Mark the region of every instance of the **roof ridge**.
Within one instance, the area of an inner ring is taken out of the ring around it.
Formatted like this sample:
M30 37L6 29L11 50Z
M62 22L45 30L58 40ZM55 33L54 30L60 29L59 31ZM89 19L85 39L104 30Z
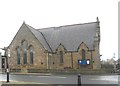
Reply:
M52 51L52 48L51 48L49 43L47 41L43 33L40 31L40 32L42 35L44 39L48 45L51 51Z
M27 28L29 28L29 29L32 33L42 45L45 48L44 45L39 41L39 38L36 36L36 34L32 31L33 30L35 31L42 35L42 38L45 40L46 43L50 49L52 51L51 47L50 46L43 34L41 31L39 31L31 26L27 24L25 24L27 26ZM33 29L31 30L31 29Z
M25 23L25 25L29 28L30 27L36 30L36 29L29 25Z
M62 27L72 26L79 25L83 25L87 24L98 23L96 22L90 22L86 23L81 23L68 25L63 25L55 27L49 27L37 29L36 30L40 31L38 30L50 29L54 28L54 29Z
M55 27L49 27L45 28L35 29L39 31L40 30L48 29L57 28Z

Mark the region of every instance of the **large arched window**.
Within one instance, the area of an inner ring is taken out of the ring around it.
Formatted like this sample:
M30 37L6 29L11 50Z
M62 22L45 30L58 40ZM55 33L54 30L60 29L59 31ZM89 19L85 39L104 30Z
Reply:
M30 46L30 64L33 64L33 48L34 47Z
M85 50L83 48L82 51L82 59L84 60L86 58L85 54Z
M63 60L63 51L58 52L60 53L60 63L61 63L65 62Z
M20 47L16 48L16 61L19 66L20 62L20 48L18 48Z
M27 41L25 39L22 43L23 55L23 64L27 64Z

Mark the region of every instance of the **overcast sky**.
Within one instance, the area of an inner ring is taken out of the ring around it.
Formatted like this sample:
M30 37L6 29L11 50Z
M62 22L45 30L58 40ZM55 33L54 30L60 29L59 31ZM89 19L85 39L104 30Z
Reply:
M19 29L23 22L24 20L26 24L28 24L37 29L42 28L58 26L74 24L85 23L90 22L94 22L96 21L96 17L98 17L100 21L101 36L100 49L100 54L102 54L101 60L102 59L109 59L113 57L114 53L115 53L116 60L118 57L118 1L120 0L1 0L0 3L0 48L3 48L4 46L8 46L12 40Z

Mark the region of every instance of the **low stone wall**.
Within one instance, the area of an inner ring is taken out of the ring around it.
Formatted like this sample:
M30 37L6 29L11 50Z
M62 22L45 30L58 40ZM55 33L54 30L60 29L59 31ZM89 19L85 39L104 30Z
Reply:
M10 69L10 72L21 72L21 69Z
M27 73L53 73L66 74L79 74L77 73L84 74L109 74L114 73L114 70L112 69L103 69L99 70L87 69L75 69L77 70L73 69L26 69L27 71ZM24 71L20 69L11 69L10 72L14 73L15 72L20 73Z
M46 69L28 69L28 73L58 73L71 74L79 74L77 73L84 74L106 74L110 73L108 74L114 73L114 70L112 70L108 69L110 70L106 69L102 70L101 68L101 70L97 70L85 69L79 70L81 69L77 70L71 69L63 69L65 70L56 69L58 70L54 69L50 69L52 70Z

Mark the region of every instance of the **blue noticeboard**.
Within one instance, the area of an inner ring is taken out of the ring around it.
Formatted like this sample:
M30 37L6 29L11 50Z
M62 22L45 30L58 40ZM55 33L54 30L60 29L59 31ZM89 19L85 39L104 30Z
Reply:
M87 60L83 59L85 60L78 60L78 64L83 65L87 65Z
M87 61L86 60L82 60L81 63L82 65L86 65L87 63Z

